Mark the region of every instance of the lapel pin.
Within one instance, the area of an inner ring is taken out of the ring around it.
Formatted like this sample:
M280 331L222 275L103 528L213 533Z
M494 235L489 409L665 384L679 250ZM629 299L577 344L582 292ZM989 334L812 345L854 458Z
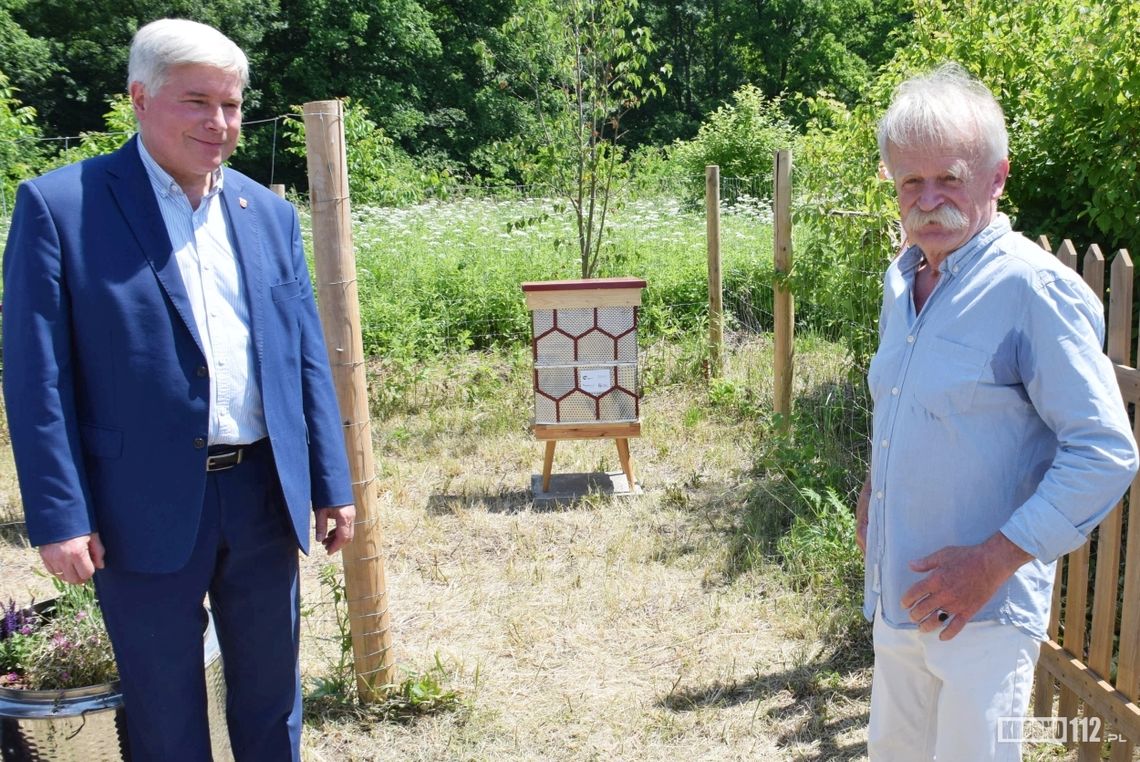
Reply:
M239 197L238 202L239 200L239 206L244 209L248 207L248 201L243 197Z

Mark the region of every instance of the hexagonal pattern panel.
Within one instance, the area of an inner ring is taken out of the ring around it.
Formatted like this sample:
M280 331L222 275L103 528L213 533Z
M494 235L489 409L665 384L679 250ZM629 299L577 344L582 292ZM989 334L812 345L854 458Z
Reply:
M639 420L639 404L637 356L637 308L632 306L537 309L532 310L535 405L535 423L625 422Z

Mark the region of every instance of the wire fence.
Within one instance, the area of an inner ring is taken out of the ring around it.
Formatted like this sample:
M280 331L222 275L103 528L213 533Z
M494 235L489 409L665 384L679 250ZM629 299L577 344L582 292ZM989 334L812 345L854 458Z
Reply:
M527 347L531 329L519 286L521 281L580 277L574 210L544 186L455 185L450 197L399 207L358 207L353 213L363 337L375 365L371 388L385 400L415 405L436 395L414 371L423 358L443 353ZM894 243L891 222L844 210L796 203L794 216L796 322L803 362L795 375L794 405L853 449L866 442L869 413L861 375L874 343L881 275ZM647 279L641 318L645 366L676 354L676 342L685 340L699 372L702 367L700 336L707 334L708 300L704 177L635 178L609 210L601 276L630 275ZM721 180L721 248L727 367L745 374L743 383L765 383L753 358L737 357L737 350L773 330L771 179L726 177ZM0 499L0 528L19 523L19 501L13 478ZM7 239L11 211L0 207L0 241ZM828 358L826 374L809 360L820 352Z

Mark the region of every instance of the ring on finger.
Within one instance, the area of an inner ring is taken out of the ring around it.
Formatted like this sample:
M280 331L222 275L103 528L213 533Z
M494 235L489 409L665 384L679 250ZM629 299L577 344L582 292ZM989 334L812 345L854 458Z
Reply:
M946 622L950 618L950 614L943 610L938 610L937 616L938 622Z

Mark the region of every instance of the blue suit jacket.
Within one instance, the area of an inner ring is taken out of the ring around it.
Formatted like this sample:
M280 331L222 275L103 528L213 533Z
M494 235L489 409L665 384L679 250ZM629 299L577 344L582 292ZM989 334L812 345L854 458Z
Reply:
M20 185L4 257L3 382L10 430L30 540L36 546L99 531L110 569L167 573L183 567L195 542L205 491L210 379L188 298L135 138L115 153L68 166ZM311 508L351 504L353 499L338 408L294 208L242 174L226 168L222 196L247 296L265 418L284 495L300 547L308 551Z

